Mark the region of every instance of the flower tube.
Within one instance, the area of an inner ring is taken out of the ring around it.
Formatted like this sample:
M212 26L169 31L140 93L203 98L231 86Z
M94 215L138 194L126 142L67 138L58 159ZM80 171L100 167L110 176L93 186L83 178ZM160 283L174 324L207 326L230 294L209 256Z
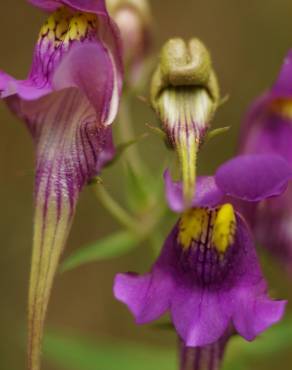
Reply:
M103 0L33 0L29 2L50 13L41 29L34 51L32 66L27 79L19 81L0 71L0 94L12 111L24 121L34 140L36 151L35 200L34 235L29 294L29 335L28 352L30 370L39 370L42 333L51 289L61 253L64 248L71 225L79 194L84 185L114 156L114 150L110 125L116 116L122 82L122 72L119 36L116 26L109 17Z

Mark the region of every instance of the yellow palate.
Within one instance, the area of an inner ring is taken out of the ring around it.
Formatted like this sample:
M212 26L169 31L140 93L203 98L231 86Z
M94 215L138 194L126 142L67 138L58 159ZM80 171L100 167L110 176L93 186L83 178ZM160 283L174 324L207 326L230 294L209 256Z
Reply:
M229 246L234 243L236 224L236 220L234 210L232 204L225 204L219 209L213 228L212 243L215 247L219 253L225 253Z
M78 12L74 12L65 7L62 7L50 15L46 22L42 27L40 33L40 39L46 38L58 45L62 43L68 43L75 40L80 40L84 38L90 30L93 30L97 28L97 18L94 14Z
M192 242L199 243L208 248L215 248L220 254L224 254L230 246L234 243L236 227L236 219L233 207L231 204L225 204L217 209L196 208L188 211L183 214L180 221L179 226L178 242L185 250L191 247Z

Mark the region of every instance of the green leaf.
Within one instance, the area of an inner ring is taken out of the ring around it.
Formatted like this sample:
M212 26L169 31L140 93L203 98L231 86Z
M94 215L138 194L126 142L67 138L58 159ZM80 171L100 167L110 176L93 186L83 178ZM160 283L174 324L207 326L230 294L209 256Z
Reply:
M171 350L158 347L140 345L136 343L128 343L123 340L122 342L109 340L95 343L85 339L62 334L55 332L50 332L45 336L44 345L44 354L46 358L55 364L65 370L119 370L123 369L128 370L177 370L176 348Z
M139 244L139 240L138 236L134 234L129 231L121 231L106 237L92 244L79 249L66 259L61 266L61 272L67 271L82 265L90 262L99 261L112 258L121 256L127 253L134 248Z

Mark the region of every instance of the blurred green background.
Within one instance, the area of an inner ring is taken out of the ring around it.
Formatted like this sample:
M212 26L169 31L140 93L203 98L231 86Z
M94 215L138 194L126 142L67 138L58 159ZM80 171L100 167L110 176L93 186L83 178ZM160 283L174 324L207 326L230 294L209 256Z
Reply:
M199 36L211 50L215 68L218 74L223 95L229 94L231 99L218 111L213 126L233 126L231 132L210 142L201 152L199 169L201 173L210 173L223 161L234 153L241 118L250 101L273 82L287 50L292 46L291 27L292 2L288 0L179 0L151 0L155 23L154 33L157 50L167 38L174 36L190 37ZM31 247L33 206L32 197L34 163L32 142L23 124L10 114L5 105L0 103L1 132L0 139L0 230L1 240L0 277L1 296L0 315L0 370L21 370L25 368L25 327L27 294ZM146 244L126 256L114 260L86 265L57 277L49 308L47 327L63 333L72 338L79 336L89 338L94 342L119 343L129 342L138 345L150 345L167 350L175 349L176 339L172 333L147 327L136 327L126 308L114 300L112 294L112 281L116 272L131 270L142 272L147 270L152 260L150 249ZM19 78L25 77L30 65L34 42L45 15L22 0L1 1L0 21L1 49L0 68ZM82 194L65 256L83 245L91 243L119 227L102 208L90 190L86 188ZM168 153L158 138L151 135L140 143L142 153L147 160L153 172L159 169ZM266 265L274 297L291 297L291 282L270 259ZM156 119L148 106L138 99L133 99L133 109L137 133L146 131L145 123L155 123ZM261 355L254 366L244 369L273 369L281 359L281 370L291 369L291 358L287 349L272 358ZM121 163L104 172L105 182L117 198L122 198L122 179ZM52 360L45 359L43 370L74 370L73 367L63 367ZM105 359L102 364L88 369L111 370ZM53 342L50 354L54 347L61 349L63 344ZM163 370L157 358L157 369ZM103 354L110 359L111 352ZM131 350L128 355L131 361Z

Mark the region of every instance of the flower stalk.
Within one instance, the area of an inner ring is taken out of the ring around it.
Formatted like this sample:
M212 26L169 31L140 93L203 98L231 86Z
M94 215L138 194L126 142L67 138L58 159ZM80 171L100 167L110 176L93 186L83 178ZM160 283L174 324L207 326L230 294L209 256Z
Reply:
M186 347L183 341L179 339L180 363L180 370L220 370L222 364L224 353L228 340L229 339L225 337L211 344L201 347Z

